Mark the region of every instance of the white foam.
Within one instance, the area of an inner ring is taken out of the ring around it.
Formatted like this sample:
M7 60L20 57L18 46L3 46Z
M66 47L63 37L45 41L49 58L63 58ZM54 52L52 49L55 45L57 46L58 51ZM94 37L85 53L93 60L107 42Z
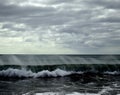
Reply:
M68 95L101 95L101 94L89 93L82 93L74 92L70 94L65 94ZM39 94L38 93L38 95L39 95Z
M37 93L34 95L61 95L61 93L57 92L47 92L43 93Z
M37 93L34 95L101 95L106 93L111 90L113 90L109 87L104 88L102 91L101 91L97 93L85 93L73 92L68 94L57 92L49 92L41 93ZM28 94L23 94L26 95ZM119 95L120 95L120 94L116 94Z
M107 93L112 90L114 90L108 86L109 87L104 87L104 89L101 89L103 90L98 93L101 95Z
M34 95L100 95L102 94L89 93L81 93L75 92L68 94L61 93L55 92L57 93L53 92L46 92L44 93L37 93ZM25 93L25 95L26 95L26 94Z
M45 77L46 76L53 77L62 76L60 77L64 76L69 75L73 72L68 72L60 69L56 69L56 70L49 72L51 71L45 70L37 73L35 77Z
M10 69L0 71L0 76L11 77L27 77L25 78L30 77L36 78L39 77L56 77L60 76L61 77L66 76L72 74L81 74L85 72L79 72L67 71L59 69L57 69L53 71L44 70L39 72L35 73L30 70L26 70L25 68L21 69L17 69L9 68ZM115 75L113 74L117 74L120 72L115 72L117 71L113 72L106 72L103 74L110 74Z
M46 92L40 93L36 93L33 95L104 95L105 94L106 95L110 92L108 91L114 90L108 86L109 87L104 87L100 92L96 93L91 93L85 92L87 93L74 92L70 93L58 92ZM22 94L25 95L29 95L29 93L25 93L27 94ZM120 95L120 94L116 94L119 95Z
M104 74L108 74L113 75L120 74L119 72L115 71L111 72L107 71L105 72L104 73Z
M20 69L16 69L8 68L10 69L0 71L0 75L10 77L34 77L32 78L41 77L47 77L45 76L52 77L56 77L60 76L60 77L72 74L74 72L70 72L59 69L57 69L53 71L44 70L37 73L34 73L30 70Z
M23 69L19 70L21 69L16 69L8 68L10 69L0 71L0 75L1 75L9 77L15 77L13 76L20 77L33 77L34 75L34 73L33 72L29 70L29 71Z

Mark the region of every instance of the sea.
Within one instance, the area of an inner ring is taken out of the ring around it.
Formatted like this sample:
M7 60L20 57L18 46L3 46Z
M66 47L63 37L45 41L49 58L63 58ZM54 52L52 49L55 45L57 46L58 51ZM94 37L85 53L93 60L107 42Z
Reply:
M1 54L0 57L0 95L120 95L120 55L39 55L11 54Z

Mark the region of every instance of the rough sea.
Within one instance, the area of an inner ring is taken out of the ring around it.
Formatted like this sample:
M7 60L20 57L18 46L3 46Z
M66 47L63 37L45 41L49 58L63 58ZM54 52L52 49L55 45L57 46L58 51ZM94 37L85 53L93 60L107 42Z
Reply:
M120 55L0 55L0 95L120 95Z

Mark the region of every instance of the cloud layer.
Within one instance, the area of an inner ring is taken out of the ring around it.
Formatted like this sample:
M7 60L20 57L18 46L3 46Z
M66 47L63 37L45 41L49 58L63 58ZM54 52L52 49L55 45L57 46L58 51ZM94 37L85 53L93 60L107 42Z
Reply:
M31 53L48 54L46 53L53 54L60 54L58 53L67 54L73 53L76 54L94 54L92 53L99 54L120 54L120 5L119 7L120 1L118 0L83 0L0 0L0 53Z

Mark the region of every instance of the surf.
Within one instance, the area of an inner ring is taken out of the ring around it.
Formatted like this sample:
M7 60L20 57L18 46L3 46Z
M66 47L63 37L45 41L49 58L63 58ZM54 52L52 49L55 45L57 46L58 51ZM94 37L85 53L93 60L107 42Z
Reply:
M102 74L108 75L106 74L113 75L119 75L120 73L120 56L118 55L0 55L0 77L15 77L22 78L20 77L30 78L47 77L60 77L74 75L88 74L88 73L92 75L94 74L99 75L104 75Z

